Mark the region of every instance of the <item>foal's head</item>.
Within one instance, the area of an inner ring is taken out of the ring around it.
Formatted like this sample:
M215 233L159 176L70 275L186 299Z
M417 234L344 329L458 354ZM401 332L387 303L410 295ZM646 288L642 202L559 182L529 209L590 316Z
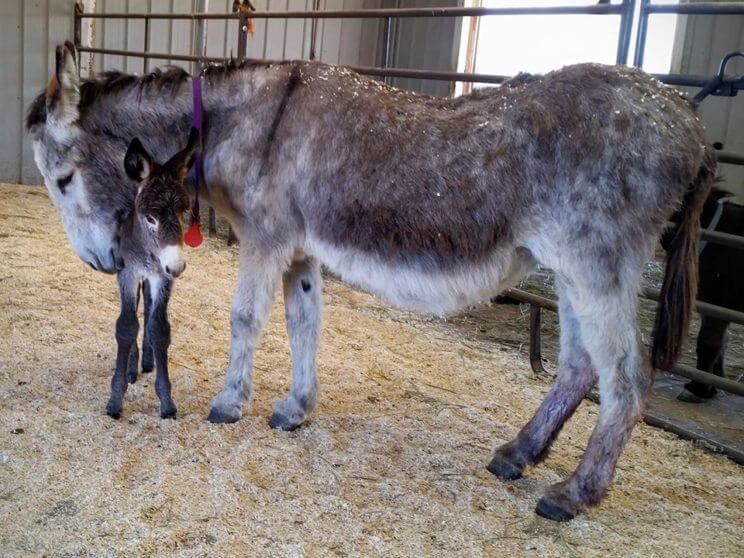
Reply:
M183 235L182 226L183 215L189 208L189 197L184 186L184 180L194 160L199 138L197 129L192 129L187 146L162 165L155 163L137 138L132 140L125 156L124 165L127 175L138 182L138 189L135 200L135 226L141 231L140 240L153 261L158 263L162 271L171 278L178 277L185 268L181 253Z

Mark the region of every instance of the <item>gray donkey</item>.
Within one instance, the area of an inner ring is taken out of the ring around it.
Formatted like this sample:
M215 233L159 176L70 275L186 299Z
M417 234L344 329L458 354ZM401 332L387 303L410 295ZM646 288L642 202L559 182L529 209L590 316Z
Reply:
M715 162L692 104L639 69L588 64L573 66L541 76L520 75L497 88L482 89L455 99L425 97L388 87L341 68L305 61L270 63L250 61L208 67L203 73L205 188L200 193L229 220L241 241L239 278L231 316L232 338L225 387L212 401L211 422L236 422L251 394L253 352L270 310L277 285L282 282L292 361L291 393L275 405L270 426L291 430L305 421L317 402L316 355L321 323L321 262L346 280L405 308L443 314L487 298L518 281L539 264L555 270L560 300L561 348L558 376L544 402L514 440L498 448L488 468L501 479L513 479L544 458L562 426L597 381L602 395L598 421L577 470L565 481L549 487L537 505L538 514L564 521L602 499L614 476L616 462L643 410L656 368L667 368L680 352L696 287L696 245L701 207L715 174ZM82 259L97 258L103 268L115 263L119 225L114 213L133 204L133 193L117 164L128 138L141 137L152 156L164 158L189 130L194 105L191 76L177 68L138 77L113 72L79 82L72 44L58 47L56 74L31 106L27 118L37 162L73 246ZM683 203L683 220L669 252L650 364L645 354L636 321L637 297L643 264L651 255L668 216ZM73 175L64 196L56 186L58 178ZM186 184L193 189L193 171Z
M132 140L124 158L124 167L129 178L137 183L133 210L121 217L121 224L117 263L120 269L117 276L121 300L120 313L116 323L117 354L115 371L111 384L111 396L106 408L107 415L117 419L121 416L123 398L128 384L137 381L139 354L136 340L139 328L137 310L140 291L144 296L144 333L142 369L146 372L156 368L155 389L160 401L162 418L176 418L177 408L172 399L168 372L167 353L170 342L170 328L167 311L173 280L183 272L185 265L181 257L183 213L189 208L189 197L183 185L186 174L192 163L199 136L196 130L192 129L187 146L161 166L155 163L137 138Z

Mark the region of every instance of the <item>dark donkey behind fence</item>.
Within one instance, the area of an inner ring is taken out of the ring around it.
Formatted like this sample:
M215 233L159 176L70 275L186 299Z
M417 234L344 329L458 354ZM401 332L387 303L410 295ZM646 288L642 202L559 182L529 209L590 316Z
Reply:
M704 302L744 312L744 250L716 243L702 241L699 246L699 284L698 299ZM697 368L724 377L724 358L728 342L730 322L717 317L702 315L697 341ZM701 216L701 226L706 229L740 236L744 236L744 207L729 199L734 195L727 191L714 187L705 202ZM677 398L685 402L700 403L715 396L717 392L715 387L694 381L689 381ZM668 250L677 231L677 226L671 228L662 235L661 244ZM671 220L677 224L680 216L676 213Z
M513 441L497 449L488 469L505 480L544 459L561 427L598 380L601 396L599 419L580 464L570 478L547 489L536 510L544 516L563 521L602 499L614 475L616 462L646 402L654 372L640 343L636 312L641 271L670 215L684 201L682 225L668 254L651 363L661 369L674 362L684 338L694 298L700 211L715 175L715 162L692 104L638 69L587 64L568 67L542 76L520 76L501 85L454 99L424 97L391 88L342 68L304 61L269 63L249 61L208 67L203 74L205 198L228 218L241 241L239 278L231 316L232 338L225 387L213 400L210 421L236 422L251 395L253 352L272 305L277 283L282 282L292 361L292 383L288 397L276 403L270 425L290 430L305 421L317 402L316 356L321 317L321 262L340 276L403 307L437 313L451 312L496 294L541 264L555 270L560 295L561 351L557 381L534 416ZM39 166L76 252L84 258L116 252L117 223L112 212L132 204L131 185L112 162L121 157L129 137L141 137L155 158L165 158L189 130L193 108L191 76L177 68L140 77L113 73L79 83L73 47L58 47L57 73L31 107L27 120ZM74 193L61 197L53 186L59 176L74 171ZM193 189L193 172L186 184Z

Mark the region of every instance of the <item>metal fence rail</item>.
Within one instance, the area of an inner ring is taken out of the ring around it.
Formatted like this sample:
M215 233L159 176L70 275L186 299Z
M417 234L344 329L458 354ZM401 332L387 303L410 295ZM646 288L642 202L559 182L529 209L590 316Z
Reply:
M744 2L698 2L682 3L674 5L666 4L655 4L648 0L641 0L637 31L637 40L633 64L638 67L642 67L643 63L650 15L656 14L699 15L744 15Z
M151 19L187 20L239 20L241 29L246 19L367 19L376 18L385 20L383 44L389 44L391 26L390 20L400 18L472 17L516 15L599 15L620 16L616 61L619 65L627 63L629 54L633 15L637 0L622 0L621 4L589 4L581 6L529 7L486 8L480 7L410 8L351 10L272 11L252 12L239 11L231 13L100 13L79 11L76 15L76 21L84 18L97 19L144 19L147 25ZM466 81L451 75L447 77L433 77L421 79L442 79L456 81ZM487 78L485 82L498 83ZM405 76L398 74L402 77L421 77L419 76ZM145 51L149 50L146 43Z

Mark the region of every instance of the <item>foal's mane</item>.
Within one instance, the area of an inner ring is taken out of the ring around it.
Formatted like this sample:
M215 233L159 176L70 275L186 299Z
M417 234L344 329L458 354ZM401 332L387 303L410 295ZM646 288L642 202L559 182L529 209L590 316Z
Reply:
M179 88L191 75L185 70L176 66L166 66L142 75L130 74L116 70L102 72L92 77L83 79L80 85L80 101L78 106L81 116L98 98L137 88L140 95L146 90L154 88L161 94L175 95ZM213 82L224 79L243 69L250 68L289 64L295 61L282 61L278 62L252 59L237 60L232 58L222 63L208 64L201 72L201 76ZM46 107L46 94L43 90L30 105L26 119L26 129L30 130L35 125L45 123L47 114Z

